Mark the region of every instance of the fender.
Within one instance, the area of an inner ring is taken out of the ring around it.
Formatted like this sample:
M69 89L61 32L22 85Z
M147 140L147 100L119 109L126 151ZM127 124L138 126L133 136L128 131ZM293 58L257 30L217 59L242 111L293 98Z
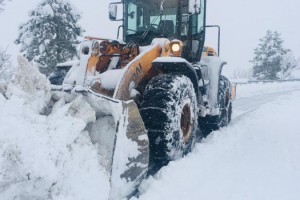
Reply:
M218 57L212 56L208 56L203 58L202 59L200 63L202 65L206 65L208 68L208 73L210 82L209 85L208 100L212 108L218 109L218 95L219 81L221 73L223 68L227 63L222 60ZM217 112L214 114L213 115L217 114Z
M152 66L154 70L158 71L160 73L165 73L163 74L170 73L176 73L184 75L188 77L192 82L194 86L195 91L197 98L198 101L200 97L199 94L200 94L199 90L198 81L201 77L198 77L196 71L193 67L188 61L183 58L175 57L159 57L152 62Z

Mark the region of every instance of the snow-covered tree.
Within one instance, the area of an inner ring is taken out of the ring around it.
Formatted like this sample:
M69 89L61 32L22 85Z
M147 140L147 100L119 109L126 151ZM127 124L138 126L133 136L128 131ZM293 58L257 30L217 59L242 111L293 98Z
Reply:
M273 31L268 30L266 35L262 38L261 37L260 42L258 46L254 51L255 56L254 56L253 60L249 61L253 63L253 77L259 80L273 80L278 79L278 73L283 69L281 69L284 57L285 57L290 50L288 49L283 48L283 39L282 41L281 36L277 31L271 32Z
M232 78L237 79L251 79L252 75L252 69L248 69L238 68L234 70Z
M78 36L80 36L83 30L77 23L80 18L80 15L69 1L65 0L43 0L37 7L37 8L29 13L30 19L19 27L19 35L16 41L17 44L21 44L21 51L28 60L37 62L41 70L47 74L51 72L57 63L64 62L77 56L77 52Z
M283 56L281 62L281 70L277 73L278 78L283 79L288 79L290 76L292 72L299 64L299 60L296 59L292 53L293 52L289 52Z

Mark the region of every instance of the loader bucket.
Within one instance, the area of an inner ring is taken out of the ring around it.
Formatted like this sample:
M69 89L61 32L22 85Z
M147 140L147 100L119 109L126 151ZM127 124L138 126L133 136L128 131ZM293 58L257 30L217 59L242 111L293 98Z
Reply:
M103 119L111 119L111 123L115 125L109 130L105 131L101 130L105 127L95 125L91 128L91 132L94 138L100 139L99 146L103 145L110 148L110 149L104 151L109 152L106 158L111 159L106 163L108 164L107 168L110 173L110 182L111 188L109 196L109 200L113 200L122 199L130 196L135 190L147 173L149 161L149 143L147 133L136 103L132 100L128 101L122 101L110 98L107 97L89 90L84 96L95 111L99 122ZM111 144L104 143L107 142Z

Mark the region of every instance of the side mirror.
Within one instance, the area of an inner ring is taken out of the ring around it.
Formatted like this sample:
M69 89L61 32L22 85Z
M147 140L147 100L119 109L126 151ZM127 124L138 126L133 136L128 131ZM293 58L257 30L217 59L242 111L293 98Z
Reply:
M117 17L117 5L115 4L110 4L109 7L109 19L112 21L116 21Z

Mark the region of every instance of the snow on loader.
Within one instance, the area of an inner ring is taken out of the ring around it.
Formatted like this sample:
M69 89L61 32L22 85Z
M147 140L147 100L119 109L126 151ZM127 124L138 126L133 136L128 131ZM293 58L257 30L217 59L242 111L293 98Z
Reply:
M100 38L87 37L81 44L80 57L80 63L72 67L65 78L63 85L55 86L55 90L71 96L81 96L95 111L97 120L87 126L93 141L99 144L100 151L108 161L104 163L111 175L110 181L111 185L110 199L120 199L130 196L150 170L156 170L170 161L182 157L192 150L195 140L197 129L205 135L212 131L226 125L230 122L232 109L231 85L227 78L221 75L222 68L226 63L221 60L212 48L204 47L206 28L212 26L206 26L206 0L124 0L118 3L111 3L109 9L109 16L112 21L117 21L117 8L122 6L123 12L122 24L123 36L123 41Z

